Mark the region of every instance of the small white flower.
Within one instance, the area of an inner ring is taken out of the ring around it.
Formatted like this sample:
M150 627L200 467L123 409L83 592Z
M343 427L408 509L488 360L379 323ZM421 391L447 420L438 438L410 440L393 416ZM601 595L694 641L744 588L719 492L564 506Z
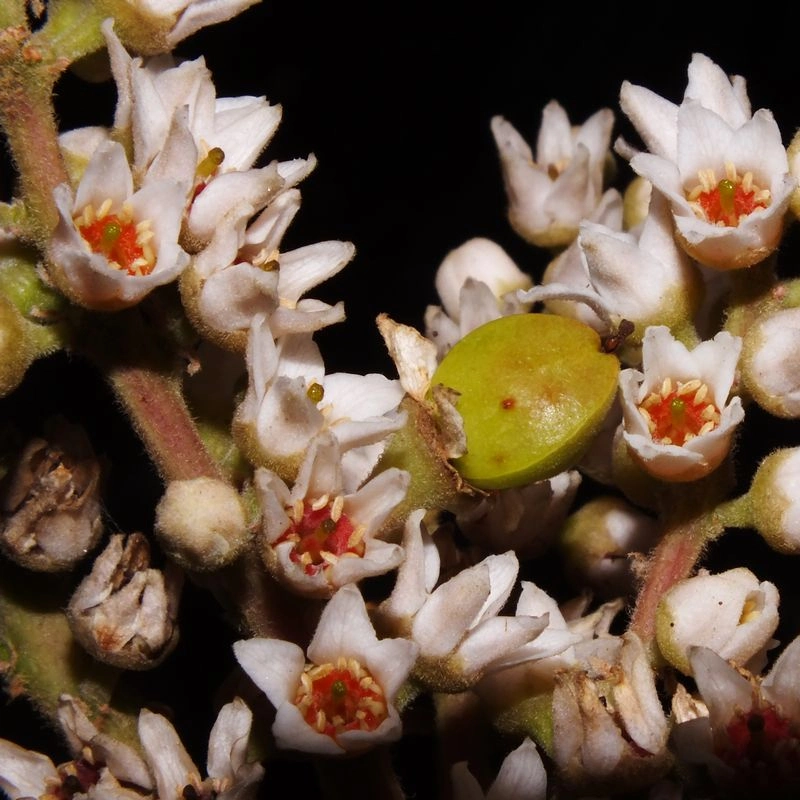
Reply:
M620 92L620 104L652 152L632 154L630 166L669 199L680 244L694 258L708 266L722 270L748 267L761 261L777 248L783 230L785 214L797 182L790 174L787 155L779 129L770 111L761 109L752 114L742 78L730 81L716 64L703 55L695 54L689 67L689 83L682 103L677 106L649 91L625 82Z
M68 695L59 697L57 716L73 759L56 766L46 755L26 749L9 741L0 739L0 789L12 800L27 798L40 798L44 800L64 796L94 800L139 800L153 789L153 783L148 766L133 748L100 732L88 718L76 700Z
M53 192L60 217L50 245L50 258L56 284L75 302L93 310L115 310L136 304L155 288L176 279L189 262L189 257L178 244L184 201L185 187L172 180L155 181L135 193L131 172L122 146L115 142L103 142L93 156L74 194L68 185L62 183Z
M475 684L494 663L536 638L547 626L547 617L499 616L512 590L518 569L518 561L512 550L500 555L491 555L437 586L440 564L438 551L422 524L424 510L418 509L410 515L406 523L403 541L405 560L400 566L393 591L376 609L377 616L383 625L406 635L419 645L420 656L416 671L417 677L428 685L448 691L461 690Z
M254 163L271 139L280 123L282 111L279 105L270 105L264 97L249 96L218 98L211 75L202 58L175 65L172 60L131 58L116 36L110 20L103 27L111 58L112 68L119 95L114 124L118 136L127 135L132 138L136 180L144 183L171 178L186 187L186 218L184 234L194 251L208 244L221 221L237 206L251 206L249 217L261 210L282 191L301 181L316 165L315 157L271 164L262 168L253 168Z
M237 410L236 421L244 447L254 461L281 473L284 478L295 473L311 440L323 430L331 430L341 447L346 486L351 488L360 484L371 472L383 451L388 436L401 428L405 422L405 414L398 409L404 393L399 381L389 379L380 374L325 373L321 354L310 333L286 335L274 341L267 315L258 313L252 322L247 349L248 385L247 394Z
M279 747L327 755L341 755L358 752L399 739L403 730L395 701L399 688L407 678L417 656L417 645L405 639L378 639L359 590L351 584L341 588L326 605L306 655L296 644L276 639L258 638L234 642L233 648L240 665L276 708L276 716L272 731Z
M410 482L410 473L393 467L378 473L352 493L345 493L339 448L331 432L324 432L313 439L291 491L275 473L262 469L256 470L255 481L263 512L263 522L260 549L267 568L277 579L297 592L308 596L329 598L340 586L395 569L403 560L403 548L377 538L389 514L404 498Z
M728 398L734 381L742 340L724 331L690 351L673 337L666 326L652 326L645 331L642 352L642 372L629 368L619 373L623 415L623 437L636 461L650 474L663 480L674 481L696 480L716 469L729 452L736 426L742 421L744 414L740 397Z
M675 725L673 735L679 757L688 763L704 764L717 784L726 792L725 796L753 797L765 792L774 797L795 797L800 790L800 769L795 755L800 744L800 699L797 688L800 671L800 638L795 638L786 647L765 676L761 677L731 665L710 648L699 646L690 651L691 667L701 700L688 704L689 713Z
M326 241L284 252L279 250L282 237L300 207L300 192L296 189L290 189L277 196L251 224L247 224L254 210L248 205L238 206L219 221L211 241L194 259L181 284L185 304L190 312L194 310L200 328L222 333L222 344L243 350L247 332L255 315L261 312L267 314L273 336L278 337L290 333L312 332L345 319L344 308L341 302L333 306L315 299L303 298L307 291L338 273L354 257L355 249L350 242Z
M648 216L637 232L622 232L588 221L581 224L578 240L583 256L589 283L617 318L632 321L636 327L630 337L638 344L648 325L665 325L673 329L687 324L698 307L703 292L701 276L683 250L675 243L671 215L666 201L657 194L651 200Z
M546 800L547 774L536 746L530 738L526 737L520 745L506 756L502 763L495 779L485 794L477 780L470 772L466 761L458 762L451 767L451 776L454 800L510 800L514 798L524 798L528 800Z
M508 214L511 225L521 236L537 246L556 247L568 245L576 236L581 220L591 215L599 202L603 191L603 172L609 148L613 114L609 109L601 109L580 126L571 126L565 111L559 103L551 101L543 110L535 157L530 147L510 123L500 116L492 117L491 126L500 157L508 202Z
M237 698L222 707L209 736L207 763L207 778L203 779L171 723L163 716L146 709L139 711L138 733L147 760L153 773L159 798L177 798L190 796L191 791L195 797L213 796L221 800L254 800L264 773L263 767L257 762L247 762L247 750L253 714L241 699Z
M693 646L700 645L710 648L728 661L745 666L755 657L761 655L772 642L771 638L779 622L778 610L779 598L777 587L768 581L760 581L748 568L740 567L717 574L711 574L704 570L697 575L679 582L669 589L660 601L657 612L657 641L661 652L670 663L688 675L690 670L689 654Z
M571 243L548 264L542 277L542 286L553 284L567 286L579 291L591 291L592 287L587 271L585 257L576 236ZM597 223L612 231L621 231L623 226L623 201L618 191L610 188L604 194L591 214L586 217L586 221ZM601 333L607 333L607 325L586 303L553 299L545 301L545 307L551 312L578 319Z

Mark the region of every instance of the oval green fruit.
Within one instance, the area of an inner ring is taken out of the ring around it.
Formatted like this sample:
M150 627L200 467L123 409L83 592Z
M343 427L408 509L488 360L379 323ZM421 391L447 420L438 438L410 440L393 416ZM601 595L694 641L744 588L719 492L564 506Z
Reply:
M620 365L616 356L603 351L598 333L575 319L546 313L529 313L506 316L483 325L466 335L444 356L432 379L432 385L442 384L460 393L455 406L463 418L468 453L452 462L465 480L481 489L498 489L515 487L551 477L577 463L598 431L616 395Z

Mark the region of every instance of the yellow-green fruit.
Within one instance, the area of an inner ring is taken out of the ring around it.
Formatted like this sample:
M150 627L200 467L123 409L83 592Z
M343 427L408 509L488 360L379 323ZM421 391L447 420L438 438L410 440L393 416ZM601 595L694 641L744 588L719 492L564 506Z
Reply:
M619 359L603 350L597 332L575 319L542 313L505 316L475 329L457 343L442 360L433 377L431 385L442 384L459 392L456 407L463 419L468 453L452 462L464 479L480 489L510 488L549 478L576 464L596 434L616 394L619 369Z

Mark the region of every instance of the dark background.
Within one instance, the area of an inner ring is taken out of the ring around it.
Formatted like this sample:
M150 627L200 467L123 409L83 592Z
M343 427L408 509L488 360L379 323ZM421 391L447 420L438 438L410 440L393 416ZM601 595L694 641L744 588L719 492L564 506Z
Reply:
M309 294L346 305L348 320L317 335L329 371L395 373L373 321L379 312L420 328L426 304L438 302L432 285L435 269L449 250L478 235L498 241L524 270L538 278L548 256L522 242L508 226L498 157L488 123L494 114L505 115L534 146L543 106L556 98L577 124L604 106L618 114L614 135L636 136L616 107L619 88L625 78L680 102L692 53L701 50L729 72L746 76L753 108L772 108L787 142L800 123L794 29L759 6L760 17L733 19L728 9L711 26L666 5L628 10L603 6L580 11L572 5L508 2L482 3L456 10L446 3L312 2L308 0L274 0L248 10L229 23L202 31L179 46L178 55L192 59L204 54L221 96L262 95L283 106L283 121L263 160L288 159L315 153L320 164L301 186L304 203L285 240L287 249L327 239L351 240L358 254L341 274ZM100 443L116 455L117 481L140 489L139 506L146 518L160 489L110 396L86 367L61 358L35 367L17 399L2 404L5 419L29 419L60 407L87 419ZM209 699L231 659L223 623L204 595L189 590L183 642L174 656L144 684L158 694L161 684L184 689L170 696L184 737L201 765L210 725ZM58 110L64 127L110 123L114 99L113 85L88 85L68 74L59 85ZM22 702L0 707L0 734L43 749L51 746ZM752 459L772 445L797 441L793 426L756 415L743 446ZM773 564L760 541L743 533L736 546L717 554L721 568L742 564L741 547L749 548L748 563L764 564L765 580ZM424 797L425 756L415 750L410 791ZM796 275L793 232L781 256L782 271ZM313 776L295 767L299 791L313 791ZM109 508L123 527L126 508ZM0 186L9 185L7 162ZM207 636L218 645L209 652ZM621 179L629 175L620 161Z

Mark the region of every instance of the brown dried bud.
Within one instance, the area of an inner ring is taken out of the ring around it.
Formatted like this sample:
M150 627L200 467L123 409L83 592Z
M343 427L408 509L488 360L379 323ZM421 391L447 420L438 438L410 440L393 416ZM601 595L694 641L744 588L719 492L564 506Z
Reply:
M101 465L83 429L60 419L52 421L43 438L33 438L23 449L14 468L4 478L0 495L0 511L3 517L0 532L0 547L7 556L24 567L38 571L51 572L68 570L87 555L96 545L102 532L100 493Z
M164 572L150 567L150 548L146 537L140 533L132 533L127 538L122 534L113 535L105 549L96 559L91 572L79 585L71 599L66 612L73 635L90 654L101 661L124 669L143 670L156 666L170 653L178 641L177 608L183 579L181 571L170 565Z

